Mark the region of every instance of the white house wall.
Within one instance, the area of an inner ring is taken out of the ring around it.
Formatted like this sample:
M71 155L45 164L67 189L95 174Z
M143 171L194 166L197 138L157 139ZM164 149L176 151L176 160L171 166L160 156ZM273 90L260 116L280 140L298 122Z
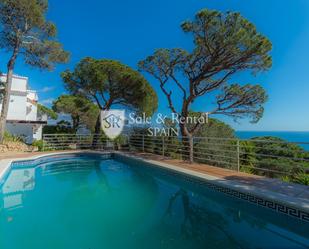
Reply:
M14 75L13 77L10 97L9 102L9 106L7 119L8 121L6 127L7 131L14 135L16 135L24 137L27 143L31 143L35 140L39 140L42 139L42 129L43 125L36 121L42 120L38 116L38 110L37 106L38 96L36 91L29 90L27 77L18 76ZM6 75L2 75L0 78L2 81L6 81ZM0 103L0 111L2 108L2 103Z
M18 76L14 75L13 77L11 89L13 91L18 91L25 92L27 91L28 83L28 78L26 77ZM6 81L6 75L1 75L3 76L0 76L1 81L4 82Z
M12 82L12 85L11 90L14 91L19 91L26 92L27 90L28 83L28 79L24 77L20 77L16 76L18 77L15 76Z
M29 121L36 121L37 119L37 104L32 103L33 101L37 101L38 99L37 93L33 91L29 91L28 89L27 93L26 106L26 120Z
M43 125L41 124L39 125L34 125L33 128L33 138L31 142L32 144L33 140L41 140L42 138L43 129Z
M28 102L26 104L26 115L25 120L30 121L36 121L37 119L37 105L34 105Z
M26 100L26 96L10 95L9 107L7 119L10 120L25 120L26 118L26 110L25 106Z

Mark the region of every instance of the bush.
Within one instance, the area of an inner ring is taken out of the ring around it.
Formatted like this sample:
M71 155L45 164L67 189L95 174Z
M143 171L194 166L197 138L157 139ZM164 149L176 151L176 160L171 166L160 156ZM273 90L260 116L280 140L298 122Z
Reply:
M292 182L293 182L305 185L309 185L309 175L305 173L301 173L297 174L297 175L293 177Z
M62 125L47 125L43 127L43 134L75 134L75 132L73 128L68 126Z
M32 146L38 147L38 151L43 151L43 140L35 140L32 144Z
M13 135L6 131L5 132L4 137L4 141L7 142L20 142L24 143L24 139L25 140L23 136L19 136Z
M258 137L250 139L251 140L241 142L241 156L240 158L242 167L242 171L246 172L248 170L253 174L282 179L283 181L303 184L308 185L309 179L309 175L305 173L309 168L309 153L296 144L290 143L280 138L267 136L268 137Z
M201 163L206 163L211 165L225 168L236 169L237 167L237 151L236 142L235 138L234 131L230 126L216 119L211 118L208 123L203 125L199 131L195 135L196 138L194 144L194 153L195 161Z

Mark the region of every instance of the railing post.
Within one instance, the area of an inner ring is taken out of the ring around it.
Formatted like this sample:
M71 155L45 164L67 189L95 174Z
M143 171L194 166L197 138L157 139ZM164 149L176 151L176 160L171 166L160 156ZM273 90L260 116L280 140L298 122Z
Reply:
M127 135L127 138L128 150L131 151L131 141L129 135Z
M166 137L162 136L162 154L164 158L165 156L165 139L164 138Z
M238 138L237 141L237 172L240 172L240 142Z
M193 163L194 161L194 138L195 137L191 136L189 138L189 148L190 146L189 151L190 149L189 155L189 159L190 163Z
M44 153L45 149L44 145L45 141L45 135L43 135L42 138L42 150Z
M142 137L142 151L145 152L145 139L143 134Z
M76 149L81 150L79 149L83 149L82 143L82 139L81 134L78 134L76 138L75 144L77 145L75 145Z

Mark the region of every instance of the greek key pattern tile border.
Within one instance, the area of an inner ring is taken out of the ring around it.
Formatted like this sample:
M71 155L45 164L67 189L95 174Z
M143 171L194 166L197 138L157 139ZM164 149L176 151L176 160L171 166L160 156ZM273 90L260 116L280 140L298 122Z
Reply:
M194 182L207 187L214 190L237 198L263 207L268 208L274 211L296 218L300 219L304 221L309 222L309 213L303 211L292 207L286 206L286 205L269 200L258 197L251 194L240 192L236 190L211 183L206 180L202 180L197 178L197 177L185 175L184 173L180 173L174 171L173 174L174 172L177 176L182 175L185 180L189 181Z
M309 222L309 213L300 210L272 201L258 197L255 196L250 194L244 193L234 190L216 185L209 183L203 183L208 187L220 192L224 193L249 202L271 209L280 213L281 213Z

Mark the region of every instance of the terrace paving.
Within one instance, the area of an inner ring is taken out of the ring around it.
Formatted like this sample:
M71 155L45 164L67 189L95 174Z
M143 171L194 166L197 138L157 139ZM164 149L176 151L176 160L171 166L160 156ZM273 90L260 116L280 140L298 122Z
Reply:
M261 192L278 194L287 199L291 198L305 204L306 207L309 207L309 186L284 182L278 179L272 179L268 178L222 168L210 166L205 164L193 163L192 164L180 160L172 159L157 155L146 153L125 152L124 154L131 156L138 157L144 160L155 161L163 164L167 167L171 166L175 169L183 170L187 172L195 172L200 175L210 176L214 177L222 182L228 182L233 184L236 186L247 186L248 191L255 189L257 189ZM29 158L31 157L49 154L45 152L25 152L21 153L0 153L0 176L6 168L1 163L9 160L7 159L14 159ZM58 154L64 152L68 153L68 151L57 151ZM81 151L69 151L73 153Z

